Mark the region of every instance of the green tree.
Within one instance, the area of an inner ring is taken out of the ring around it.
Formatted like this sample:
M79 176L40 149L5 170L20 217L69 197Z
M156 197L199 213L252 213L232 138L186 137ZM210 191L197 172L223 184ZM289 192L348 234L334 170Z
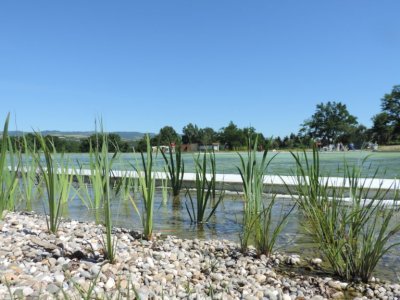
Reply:
M371 129L372 137L371 135L372 140L373 140L380 144L387 144L391 141L393 128L390 124L389 116L386 112L382 112L378 114L376 114L373 118L372 117L373 125Z
M237 149L246 145L246 138L244 133L243 130L239 129L236 124L235 124L231 121L227 127L223 127L220 132L220 138L222 143L224 143L227 148L233 150Z
M393 140L395 141L400 139L400 85L395 85L390 94L385 94L382 100L381 107L382 111L385 115L380 114L374 117L373 122L374 120L374 127L382 131L380 132L386 134L390 131L390 137L387 141ZM390 127L385 129L379 126Z
M338 102L330 102L330 101L325 104L321 103L316 106L316 112L308 119L303 123L300 132L315 139L320 139L324 145L334 142L348 142L349 137L356 127L358 123L357 118L349 113L345 104Z
M111 152L115 152L119 151L121 152L125 152L129 151L129 146L127 142L122 140L121 136L117 134L113 133L109 133L111 134L105 134L107 135L108 147L108 151ZM90 148L90 144L93 148L97 147L101 150L103 141L102 134L93 134L87 138L81 140L81 141L79 149L81 152L89 152Z
M189 123L189 124L184 127L183 126L183 131L182 142L186 144L196 143L200 142L200 132L198 126L191 123Z
M208 145L216 141L217 141L217 135L213 128L207 127L206 127L199 130L199 142L204 145Z
M152 139L151 145L169 145L172 143L178 144L178 146L181 142L181 138L172 126L165 126L164 127L160 129L159 133L154 137Z

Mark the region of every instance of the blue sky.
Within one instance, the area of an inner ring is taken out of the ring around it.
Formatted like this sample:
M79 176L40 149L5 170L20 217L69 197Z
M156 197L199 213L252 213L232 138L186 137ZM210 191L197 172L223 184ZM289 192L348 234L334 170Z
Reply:
M171 125L179 131L189 122L218 129L233 121L240 127L253 126L268 136L285 135L299 130L300 124L314 112L317 103L331 101L341 101L366 127L371 125L371 117L380 111L380 100L393 86L400 83L400 26L398 20L400 1L345 0L327 1L235 1L231 0L173 1L5 1L0 2L0 118L4 118L8 111L13 115L12 128L28 131L32 129L93 130L95 117L102 116L107 130L157 132L163 125Z

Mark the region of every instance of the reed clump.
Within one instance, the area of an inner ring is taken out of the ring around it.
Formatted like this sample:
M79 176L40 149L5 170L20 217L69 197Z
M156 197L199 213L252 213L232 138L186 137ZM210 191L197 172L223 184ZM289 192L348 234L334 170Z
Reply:
M53 233L56 233L60 224L61 213L63 206L67 204L70 198L73 176L69 174L68 163L66 163L63 155L61 155L58 166L54 159L57 154L54 144L51 140L46 140L40 133L36 133L36 138L40 144L41 150L36 153L35 158L45 185L47 195L48 217L46 213L47 226L49 231ZM41 159L41 152L43 152L44 158L44 163Z
M173 197L179 196L182 187L184 172L185 168L181 150L179 146L175 148L175 157L173 154L172 148L173 147L169 146L169 159L164 151L160 150L166 165L166 168L168 172L169 180L171 186Z
M345 163L345 167L342 186L337 187L331 186L329 178L322 179L320 175L319 153L314 147L312 155L311 161L304 151L302 155L292 153L297 165L297 186L296 191L298 195L297 202L307 221L305 227L313 237L323 256L328 262L334 273L346 280L368 282L377 264L384 254L400 243L391 243L391 238L400 232L399 213L397 208L387 206L383 200L388 191L380 188L372 190L371 181L361 178L361 172L367 160L361 163L360 167L355 166L351 167ZM349 195L345 195L347 190L351 190Z
M250 241L253 240L259 255L264 254L268 256L272 254L276 241L286 222L293 208L274 219L272 213L276 198L274 195L265 202L263 198L263 193L265 188L264 179L269 165L275 156L268 157L268 150L264 151L260 161L257 157L258 137L255 137L254 143L250 137L248 140L248 148L246 158L239 153L240 162L240 166L237 167L243 183L244 203L244 208L242 220L242 231L240 234L240 244L242 252L246 252Z
M153 233L153 216L154 208L155 186L155 178L153 172L152 172L154 165L152 150L150 143L150 139L149 135L146 135L146 142L147 146L146 153L146 158L142 151L141 154L142 169L139 168L138 163L135 168L139 178L140 191L141 191L143 203L143 212L141 217L143 228L143 235L146 239L151 240Z
M116 256L116 252L117 240L112 234L112 222L111 199L111 192L110 179L112 172L112 166L117 156L118 152L114 152L111 158L109 157L108 150L108 139L106 134L101 130L100 138L102 139L101 145L97 144L94 150L94 157L95 169L98 174L100 174L102 190L100 202L103 204L104 212L104 223L106 231L106 235L103 239L104 250L105 258L112 263L114 263Z
M3 131L2 136L0 156L0 181L1 185L0 192L0 220L3 216L3 212L9 210L9 211L14 210L15 206L15 199L18 182L18 166L15 165L14 160L14 152L8 135L8 131L9 119L10 115L8 114L5 122ZM8 167L7 162L7 155L9 155L11 162L11 168Z
M192 223L200 224L209 222L210 218L215 214L217 208L223 199L224 195L224 191L220 193L218 199L214 202L213 193L213 189L215 181L215 173L207 174L207 167L210 159L212 164L212 156L210 156L205 152L201 160L199 155L195 160L195 168L196 176L195 180L196 196L196 200L194 200L190 191L188 189L187 193L189 197L189 206L187 201L185 204L188 213ZM210 200L213 200L210 208Z

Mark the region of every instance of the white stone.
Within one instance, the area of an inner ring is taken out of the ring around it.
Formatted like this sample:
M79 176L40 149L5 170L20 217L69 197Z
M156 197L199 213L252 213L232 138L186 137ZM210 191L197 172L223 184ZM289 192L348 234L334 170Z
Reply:
M107 281L105 285L105 288L108 290L112 289L115 285L115 282L113 278L111 276Z
M150 268L154 268L155 264L154 266L154 262L152 258L151 257L147 257L146 260L146 261Z
M64 275L60 274L56 274L55 277L55 281L58 283L63 283L64 279L65 279Z

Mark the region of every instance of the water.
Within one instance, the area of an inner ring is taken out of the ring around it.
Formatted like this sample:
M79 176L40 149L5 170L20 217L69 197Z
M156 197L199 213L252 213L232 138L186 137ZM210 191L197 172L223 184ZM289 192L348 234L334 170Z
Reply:
M238 243L243 209L243 202L240 194L227 194L209 223L199 226L192 224L185 206L186 197L183 193L178 200L173 200L170 196L167 203L163 203L162 193L159 188L156 192L154 218L154 231L167 235L173 235L187 239L226 239ZM318 257L318 249L302 225L305 221L295 208L289 218L288 223L282 232L277 242L278 250L287 253L296 253L308 258ZM128 228L141 231L142 227L140 219L130 202L116 197L112 202L113 226ZM388 254L383 257L374 275L380 278L392 281L398 281L397 275L400 271L400 259L398 255L400 251L400 246L397 246ZM95 220L95 213L87 209L78 198L73 198L64 210L64 217L87 222ZM273 216L279 216L282 211L288 211L294 204L290 198L278 198L273 209ZM43 212L43 204L39 201L33 204L33 209L38 212ZM135 201L140 211L142 207L139 195L135 195ZM400 241L400 234L391 241ZM100 220L103 212L99 212Z
M344 162L352 166L354 165L359 166L364 158L368 157L366 166L371 168L364 168L363 177L373 177L377 168L376 178L400 178L400 152L372 152L354 151L352 152L320 152L320 157L321 173L325 176L343 176ZM270 152L270 157L276 155L269 166L267 173L269 175L292 175L295 168L295 162L291 154L287 152L274 153ZM222 153L216 153L217 171L218 174L238 174L237 167L240 163L238 154L233 152L224 152ZM112 168L119 170L132 170L136 163L140 164L140 154L128 153L122 153ZM89 168L89 154L69 154L68 156L71 168L73 166L77 167L79 163L84 168ZM184 153L183 157L185 164L185 172L194 172L194 164L193 157L198 154L189 153ZM155 171L163 171L165 163L161 155L155 156ZM261 160L262 153L257 153ZM312 154L308 153L310 159Z

